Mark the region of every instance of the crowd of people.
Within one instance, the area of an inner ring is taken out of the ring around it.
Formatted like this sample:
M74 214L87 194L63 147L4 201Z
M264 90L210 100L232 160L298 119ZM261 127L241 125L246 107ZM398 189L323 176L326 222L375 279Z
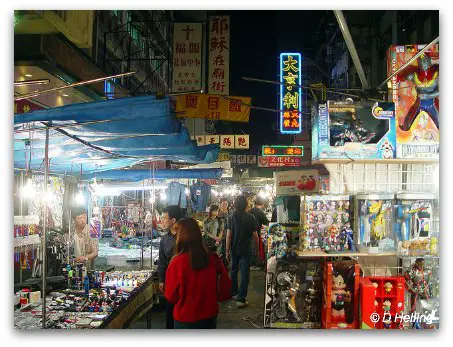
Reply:
M182 209L177 206L169 206L163 209L162 220L162 228L168 231L161 239L159 254L159 288L166 300L166 329L216 329L219 310L218 302L234 299L239 309L248 306L247 296L251 266L260 269L264 263L264 253L260 235L261 229L269 223L263 210L266 202L258 196L254 201L244 195L238 195L231 206L227 198L220 199L220 205L211 205L207 217L201 226L194 218L185 218ZM240 283L238 279L238 272L240 272Z

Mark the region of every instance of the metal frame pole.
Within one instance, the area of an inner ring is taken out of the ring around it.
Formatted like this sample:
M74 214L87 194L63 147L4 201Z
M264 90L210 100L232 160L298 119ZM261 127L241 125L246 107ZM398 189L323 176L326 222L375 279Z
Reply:
M19 215L23 217L23 194L22 192L24 188L24 173L25 172L21 171L20 178L18 185L19 189L18 189L17 193L19 196L20 202L20 206ZM20 262L21 257L20 256L22 252L22 247L20 247L19 250L19 282L21 283L23 279L23 274L21 260Z
M151 191L152 192L151 207L152 220L153 222L154 217L154 213L155 193L155 179L154 181L155 174L154 169L155 171L155 163L153 160L152 165L152 185L153 187ZM152 221L151 223L151 251L150 268L152 271L153 267L153 249L152 245L153 237L153 223Z
M347 23L342 11L340 10L334 10L334 13L339 25L350 54L355 66L361 82L364 89L369 89L369 85L368 83L362 66L356 49L351 35L349 31Z
M143 270L144 266L144 247L145 227L145 188L144 190L145 185L145 181L143 180L142 199L142 231L141 250L141 262L140 269Z
M45 329L46 323L46 277L47 273L46 268L47 264L46 263L47 250L46 247L46 240L47 222L48 214L46 201L43 202L44 208L43 233L42 234L42 280L42 328ZM45 164L44 187L44 196L46 196L47 192L49 164L48 159L49 137L49 129L46 129L45 150Z

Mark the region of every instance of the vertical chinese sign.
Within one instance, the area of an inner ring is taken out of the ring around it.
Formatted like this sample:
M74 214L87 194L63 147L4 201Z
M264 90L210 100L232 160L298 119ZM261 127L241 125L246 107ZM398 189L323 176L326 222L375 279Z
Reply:
M230 21L229 16L213 16L209 18L209 42L208 46L209 52L208 85L208 94L229 95L229 70L230 36Z
M203 39L202 23L174 23L173 55L172 92L180 92L201 91L202 87L202 37Z
M302 132L302 118L301 114L302 108L301 88L300 86L302 82L301 77L301 53L281 53L280 56L280 105L280 132L283 134L298 134Z

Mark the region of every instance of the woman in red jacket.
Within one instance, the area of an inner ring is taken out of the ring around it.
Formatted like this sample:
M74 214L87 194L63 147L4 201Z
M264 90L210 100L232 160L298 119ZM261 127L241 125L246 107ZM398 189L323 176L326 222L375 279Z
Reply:
M183 218L174 225L177 234L175 255L169 264L166 274L165 297L169 303L174 304L175 329L216 329L218 311L218 301L225 301L231 298L231 281L225 268L218 255L206 249L203 244L201 230L197 222L190 218Z

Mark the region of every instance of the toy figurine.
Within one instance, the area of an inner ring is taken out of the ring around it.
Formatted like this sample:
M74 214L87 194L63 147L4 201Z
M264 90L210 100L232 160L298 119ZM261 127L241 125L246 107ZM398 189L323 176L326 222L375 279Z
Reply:
M338 209L336 210L340 211L343 211L343 201L339 201L338 204Z
M345 290L346 284L342 275L334 270L333 274L332 281L333 279L331 296L332 308L332 314L331 318L332 322L336 322L338 323L346 321L346 316L344 308L344 302L351 302L351 296L350 292Z
M374 300L374 304L375 312L377 309L378 305L378 301L376 300Z
M431 297L430 291L431 277L432 273L429 269L425 269L425 262L423 258L417 258L412 268L406 272L404 276L406 283L407 288L411 294L411 312L415 312L416 302L418 298L427 299Z
M434 237L431 237L430 242L430 254L433 255L438 255L438 239Z
M386 329L390 329L391 327L391 317L385 317L383 320L383 328Z
M393 286L391 282L386 282L384 285L384 289L385 293L389 294L392 290Z
M385 300L383 303L383 310L386 311L390 311L391 307L391 301L389 300Z
M379 286L377 282L372 282L372 284L375 289L375 295L377 295L377 291L378 287Z
M316 210L319 211L321 210L321 202L319 201L317 202L316 203Z

